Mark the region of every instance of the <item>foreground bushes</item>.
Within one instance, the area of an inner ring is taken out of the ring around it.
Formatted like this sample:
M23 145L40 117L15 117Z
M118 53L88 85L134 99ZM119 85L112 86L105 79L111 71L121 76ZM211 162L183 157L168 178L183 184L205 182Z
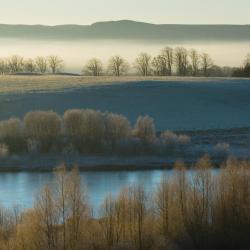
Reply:
M185 136L178 136L171 132L166 132L157 138L153 119L148 116L143 117L139 116L133 129L127 118L122 115L110 113L101 113L103 112L88 109L84 110L76 109L65 111L62 119L57 113L50 111L36 111L27 113L22 120L15 118L0 122L0 144L5 145L10 153L28 152L34 153L64 152L97 153L140 154L161 153L165 154L171 152L171 148L180 148L189 143L189 137Z
M249 239L250 231L250 164L245 162L239 162L235 160L230 160L215 173L211 166L210 158L205 156L196 163L191 171L187 170L184 163L177 162L171 176L163 176L162 181L152 193L146 192L143 186L132 186L122 190L118 196L114 197L108 195L104 201L97 218L92 216L86 193L86 188L82 186L76 168L68 173L64 167L58 168L55 173L55 182L49 186L44 187L37 197L33 208L21 213L17 208L6 210L1 208L0 241L0 248L13 250L28 249L35 250L52 249L56 250L63 249L81 250L126 249L142 250L179 249L209 250L220 249L250 249L250 243Z

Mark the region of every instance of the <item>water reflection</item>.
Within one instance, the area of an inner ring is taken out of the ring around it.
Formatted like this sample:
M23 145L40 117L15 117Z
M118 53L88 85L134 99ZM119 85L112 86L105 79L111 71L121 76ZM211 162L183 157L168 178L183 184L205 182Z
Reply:
M143 185L146 191L150 196L163 178L173 178L174 170L148 170L146 171L125 171L95 172L80 172L81 181L86 187L88 191L89 202L95 214L97 213L105 197L109 194L115 196L124 188L135 184L139 184ZM54 173L41 173L21 172L19 173L0 173L0 204L6 207L11 207L15 205L21 206L23 208L28 208L33 206L35 197L44 185L53 183L54 179ZM193 174L193 171L189 170L188 175L190 178ZM218 170L213 170L213 174L219 173Z
M133 171L111 172L81 172L80 174L82 182L86 184L90 203L95 209L100 206L105 196L109 193L116 196L124 187L135 184L142 184L149 193L154 190L164 174L171 175L172 171L170 170L163 171L159 170L153 171ZM22 172L18 173L0 173L0 201L1 205L7 206L20 205L26 208L32 206L37 192L46 184L53 183L54 177L52 173L35 173Z

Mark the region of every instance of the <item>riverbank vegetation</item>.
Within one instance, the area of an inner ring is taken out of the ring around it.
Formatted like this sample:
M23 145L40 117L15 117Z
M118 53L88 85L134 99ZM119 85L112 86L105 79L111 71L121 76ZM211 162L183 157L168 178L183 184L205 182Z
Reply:
M249 54L246 58L242 67L221 67L215 64L209 54L198 51L194 49L189 50L183 47L172 48L167 46L162 49L158 55L151 55L145 52L140 53L133 62L129 62L124 58L118 55L113 56L105 63L98 58L94 57L86 61L81 74L89 76L114 76L129 75L152 76L190 76L197 77L201 76L208 77L228 77L232 76L239 77L249 77ZM44 56L39 56L35 58L24 58L17 55L13 55L8 58L0 58L0 74L49 74L47 73L54 74L62 73L65 65L64 61L61 57L56 55Z
M83 154L104 154L133 155L139 155L152 154L159 155L183 153L184 149L189 145L190 139L188 136L174 133L169 131L165 131L160 134L156 132L154 121L150 116L139 116L133 127L128 119L123 115L87 109L83 110L77 109L72 110L67 110L62 116L52 111L36 111L27 113L22 119L16 118L12 118L0 122L0 156L3 158L9 154L26 153L32 154L43 153L68 153L77 152Z
M17 207L5 209L1 207L0 236L0 245L2 250L42 250L46 249L53 250L66 249L91 250L146 250L181 249L207 250L222 249L226 250L239 249L249 249L250 219L250 193L250 164L231 159L222 165L220 170L215 173L212 168L212 164L208 156L204 156L194 165L191 174L183 162L177 162L171 176L165 176L155 190L148 192L140 185L127 187L116 196L107 195L97 214L93 215L91 206L88 201L87 189L80 181L77 169L67 171L64 165L55 170L55 181L44 187L36 197L33 207L23 211Z

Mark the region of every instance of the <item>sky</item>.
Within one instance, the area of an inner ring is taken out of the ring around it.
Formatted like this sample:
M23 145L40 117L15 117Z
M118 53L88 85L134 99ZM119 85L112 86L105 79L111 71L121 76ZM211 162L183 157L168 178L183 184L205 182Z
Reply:
M1 8L0 23L19 24L42 24L46 25L69 24L90 24L99 21L104 21L128 19L153 23L157 23L192 24L250 24L250 17L249 13L250 7L250 0L1 0Z

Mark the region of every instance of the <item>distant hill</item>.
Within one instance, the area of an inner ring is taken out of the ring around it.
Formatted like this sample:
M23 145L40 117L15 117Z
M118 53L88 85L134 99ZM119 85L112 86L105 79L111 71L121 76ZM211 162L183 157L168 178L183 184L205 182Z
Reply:
M14 25L0 24L0 38L17 38L40 39L68 39L72 40L77 39L138 39L178 41L196 41L194 40L203 41L214 40L223 41L227 40L234 41L250 41L250 25L185 25L163 24L154 24L138 22L126 20L119 21L100 22L89 25L62 25L54 26L32 25Z

